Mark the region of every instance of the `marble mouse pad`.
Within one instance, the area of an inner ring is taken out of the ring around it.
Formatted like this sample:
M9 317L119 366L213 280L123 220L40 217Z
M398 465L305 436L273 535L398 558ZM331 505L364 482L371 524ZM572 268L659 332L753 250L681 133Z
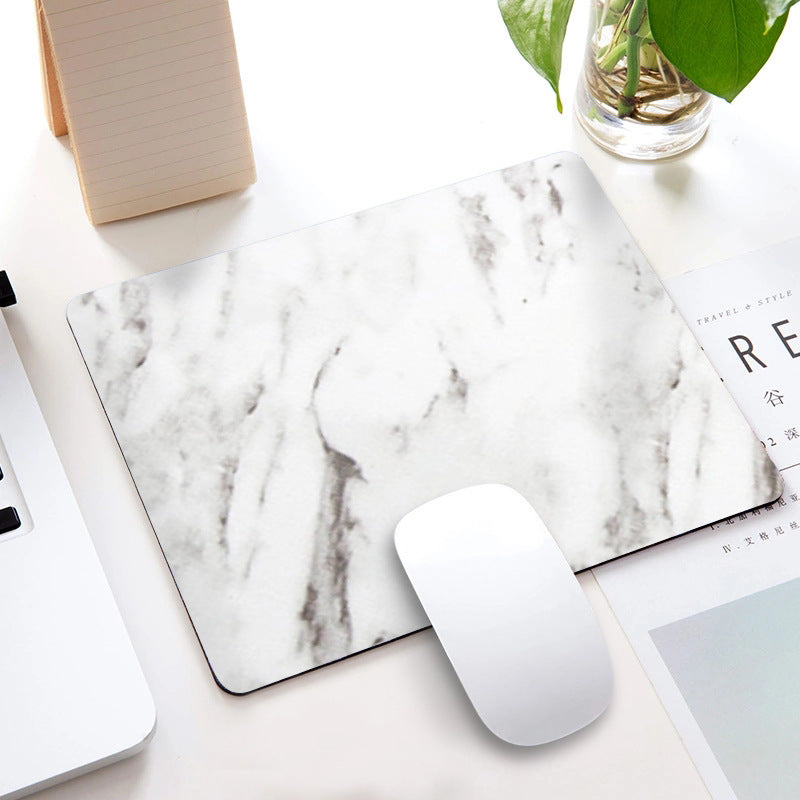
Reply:
M575 155L557 154L287 235L85 294L69 305L69 321L217 682L229 692L244 693L401 636L428 625L393 549L393 528L406 511L443 493L481 482L506 483L527 496L577 571L776 499L782 480L590 172Z

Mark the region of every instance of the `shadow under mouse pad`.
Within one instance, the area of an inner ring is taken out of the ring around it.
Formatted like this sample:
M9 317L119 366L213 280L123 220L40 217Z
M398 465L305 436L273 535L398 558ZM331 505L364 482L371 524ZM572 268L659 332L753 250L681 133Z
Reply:
M391 543L396 522L413 507L454 489L486 482L509 484L528 497L577 571L775 499L782 480L590 172L576 155L557 154L287 235L85 294L69 305L69 321L216 679L228 691L244 693L427 626Z

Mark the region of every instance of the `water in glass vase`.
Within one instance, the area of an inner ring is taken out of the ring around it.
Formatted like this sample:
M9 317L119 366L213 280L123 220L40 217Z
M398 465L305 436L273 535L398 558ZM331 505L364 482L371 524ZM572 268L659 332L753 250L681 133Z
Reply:
M709 95L697 87L668 62L652 39L646 8L646 0L593 0L583 73L578 86L575 109L578 119L590 137L605 149L624 157L646 160L665 158L685 151L700 140L708 127L711 107Z

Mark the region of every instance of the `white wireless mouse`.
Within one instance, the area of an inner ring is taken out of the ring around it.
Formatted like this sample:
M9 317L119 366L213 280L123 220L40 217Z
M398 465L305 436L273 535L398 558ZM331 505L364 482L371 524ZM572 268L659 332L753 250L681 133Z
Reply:
M491 484L459 490L422 505L405 516L396 527L395 544L405 570L469 698L482 721L498 737L515 745L539 745L567 736L594 721L608 706L612 689L612 673L607 647L593 612L570 567L535 510L518 492L506 486Z

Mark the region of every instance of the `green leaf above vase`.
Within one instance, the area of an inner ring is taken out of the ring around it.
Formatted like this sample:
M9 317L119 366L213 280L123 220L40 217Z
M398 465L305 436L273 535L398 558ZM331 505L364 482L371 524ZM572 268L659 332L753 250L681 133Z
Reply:
M769 58L786 22L787 11L776 17L768 28L767 5L771 6L774 14L776 3L749 0L648 0L648 11L653 37L664 54L674 65L699 87L730 102L748 85Z
M569 19L573 5L573 0L499 0L499 5L503 18L513 42L519 51L532 67L548 81L555 92L559 113L563 110L559 89L563 44Z

